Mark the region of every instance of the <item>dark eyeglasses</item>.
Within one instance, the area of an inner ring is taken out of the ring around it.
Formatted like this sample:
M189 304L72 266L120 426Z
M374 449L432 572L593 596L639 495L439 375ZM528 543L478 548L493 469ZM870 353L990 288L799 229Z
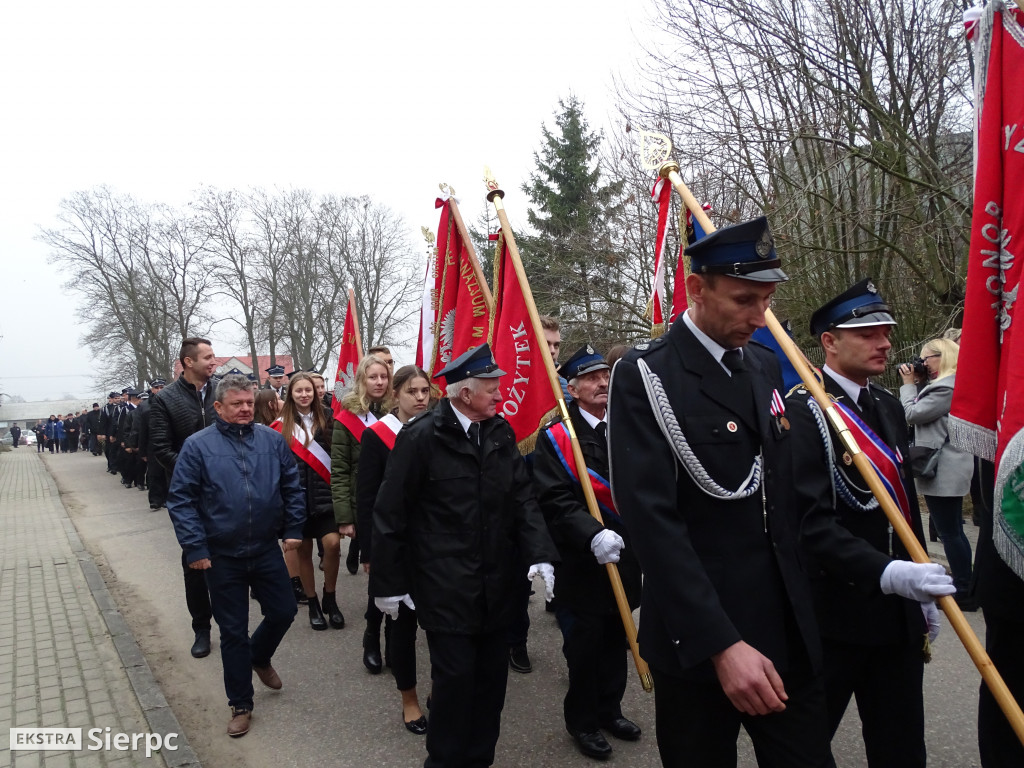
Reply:
M934 354L932 355L928 355L921 358L923 362L924 361L934 358L941 358L941 354Z

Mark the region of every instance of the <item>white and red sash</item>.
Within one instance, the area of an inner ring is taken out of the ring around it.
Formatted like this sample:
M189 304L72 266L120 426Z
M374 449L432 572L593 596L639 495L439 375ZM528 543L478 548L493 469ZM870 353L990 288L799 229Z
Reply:
M301 424L297 422L294 426L291 438L286 438L290 448L296 456L312 468L329 485L331 481L331 459L329 453L312 438L307 447L303 443L308 434ZM276 420L269 426L282 434L283 424L281 420Z
M389 451L393 450L398 433L403 426L401 421L393 414L389 413L369 427L384 443L387 447Z
M875 468L887 492L900 509L907 522L911 523L910 505L902 479L901 466L903 459L899 452L889 448L850 408L838 401L833 401L835 406L839 409L844 421L855 439L858 446Z
M372 413L368 412L362 416L357 415L345 408L341 408L335 415L337 421L346 427L356 440L361 443L362 435L367 428L377 422L376 418Z

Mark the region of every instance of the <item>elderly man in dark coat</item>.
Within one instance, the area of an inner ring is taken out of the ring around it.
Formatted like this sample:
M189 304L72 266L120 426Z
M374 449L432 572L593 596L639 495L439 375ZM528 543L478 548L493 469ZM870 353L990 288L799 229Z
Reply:
M574 463L569 432L561 416L543 430L534 453L534 483L539 502L562 562L554 569L560 593L556 613L564 638L563 650L569 669L569 687L563 705L566 728L583 754L603 760L613 751L599 728L622 740L639 740L642 729L622 715L621 704L628 676L627 640L605 564L616 563L631 610L639 606L641 587L640 567L629 541L629 534L610 496L606 431L609 365L589 344L576 352L559 370L573 399L567 408L603 518L603 524L590 514Z
M433 411L409 421L399 434L374 506L373 565L370 574L370 592L381 611L396 616L401 602L415 608L430 649L433 685L425 767L492 765L509 672L504 632L510 622L514 581L542 574L550 597L554 584L553 566L558 554L549 536L511 427L495 411L501 399L497 378L505 373L495 365L487 343L462 354L440 373L448 382L448 396ZM516 548L532 567L521 569L515 556Z

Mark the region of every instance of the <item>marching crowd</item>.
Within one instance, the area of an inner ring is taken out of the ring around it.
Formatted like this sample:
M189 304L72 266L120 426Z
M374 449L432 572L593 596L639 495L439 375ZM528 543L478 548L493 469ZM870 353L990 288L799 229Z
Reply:
M86 444L128 488L148 489L151 510L167 506L178 538L196 657L209 655L211 620L218 623L231 737L243 736L253 721L253 673L270 689L284 685L271 659L302 605L313 630L341 629L347 624L334 596L347 537L346 569L369 574L362 661L370 673L392 668L408 731L425 736L426 766L489 766L494 760L508 671L529 672L527 601L536 577L561 630L569 680L563 711L566 728L581 754L604 760L614 751L607 737L637 741L642 730L621 711L629 664L627 637L607 569L615 563L627 609L642 607L638 645L654 679L657 745L664 766L735 766L738 728L748 731L760 766L831 766L830 739L855 698L870 766L925 766L923 667L940 627L935 598L951 596L967 609L973 556L963 545L962 501L975 462L947 441L948 418L958 347L940 338L923 345L919 367L901 366L904 383L898 397L872 382L888 366L893 315L872 280L864 279L813 312L810 331L824 349L823 386L885 481L916 539L925 542L917 494L923 495L950 559L952 577L941 565L913 563L823 410L802 386L785 393L775 353L751 340L784 273L764 218L719 230L688 248L690 307L661 338L604 356L586 344L558 368L570 415L547 423L524 458L509 425L496 412L502 375L487 344L467 350L432 377L416 366L396 367L387 347L371 348L358 366L354 386L337 398L328 393L321 373L270 368L265 386L237 373L215 378L216 360L209 340L184 339L179 379L110 395L103 408L42 428L48 439ZM984 766L1024 765L1024 753L1000 712L983 694L979 732ZM418 694L415 646L420 628L429 647L431 689L423 705ZM572 456L578 444L602 518L592 515ZM1009 631L988 652L1020 679ZM932 465L910 471L911 426ZM550 353L558 364L560 337L556 320L541 318ZM993 593L991 604L1020 599L1019 581ZM249 599L258 601L263 617L255 633L248 634Z

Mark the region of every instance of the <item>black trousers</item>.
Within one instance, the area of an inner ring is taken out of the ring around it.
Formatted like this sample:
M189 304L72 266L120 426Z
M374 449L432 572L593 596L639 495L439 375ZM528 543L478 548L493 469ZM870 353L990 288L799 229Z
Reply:
M1020 768L1024 763L1024 748L986 685L983 681L979 690L978 736L981 765L985 768ZM1006 683L1011 693L1019 702L1024 700L1024 658L1021 654L1021 644L1024 637L1024 621L1012 620L983 609L986 623L986 649L991 659Z
M148 487L148 499L151 506L160 507L166 504L168 488L168 480L166 470L151 454L146 462L146 483Z
M213 615L205 571L189 568L184 551L182 551L181 560L184 578L186 601L189 612L192 618L192 628L194 632L210 631Z
M117 467L116 463L119 446L115 444L115 439L108 435L104 445L104 454L107 460L107 465L108 471L116 471Z
M391 668L395 678L396 686L399 691L409 690L416 687L417 683L416 671L416 650L415 646L417 631L417 624L416 613L404 604L400 604L398 618L394 620L389 619L390 633L389 647Z
M568 665L569 687L563 701L563 709L566 728L571 731L590 733L598 730L602 724L622 716L621 703L626 687L628 670L627 645L624 627L618 614L599 614L575 612L565 607L558 607L557 617L564 639L562 650Z
M427 757L423 768L485 768L493 764L505 694L508 671L507 647L503 631L472 635L458 635L428 631L426 635L430 652L432 687L431 695L430 724L426 739Z
M854 645L825 638L823 644L825 667L825 686L830 732L833 736L840 724L851 698L856 697L869 768L923 768L926 764L926 751L924 734L923 679L924 662L921 648L911 643L877 646Z
M723 692L718 681L689 681L651 669L654 679L657 741L662 764L667 768L735 768L737 764L736 742L741 724L751 737L759 768L822 768L830 760L828 727L825 706L824 684L820 677L805 677L801 683L784 679L788 699L784 711L762 716L745 715L735 708Z

